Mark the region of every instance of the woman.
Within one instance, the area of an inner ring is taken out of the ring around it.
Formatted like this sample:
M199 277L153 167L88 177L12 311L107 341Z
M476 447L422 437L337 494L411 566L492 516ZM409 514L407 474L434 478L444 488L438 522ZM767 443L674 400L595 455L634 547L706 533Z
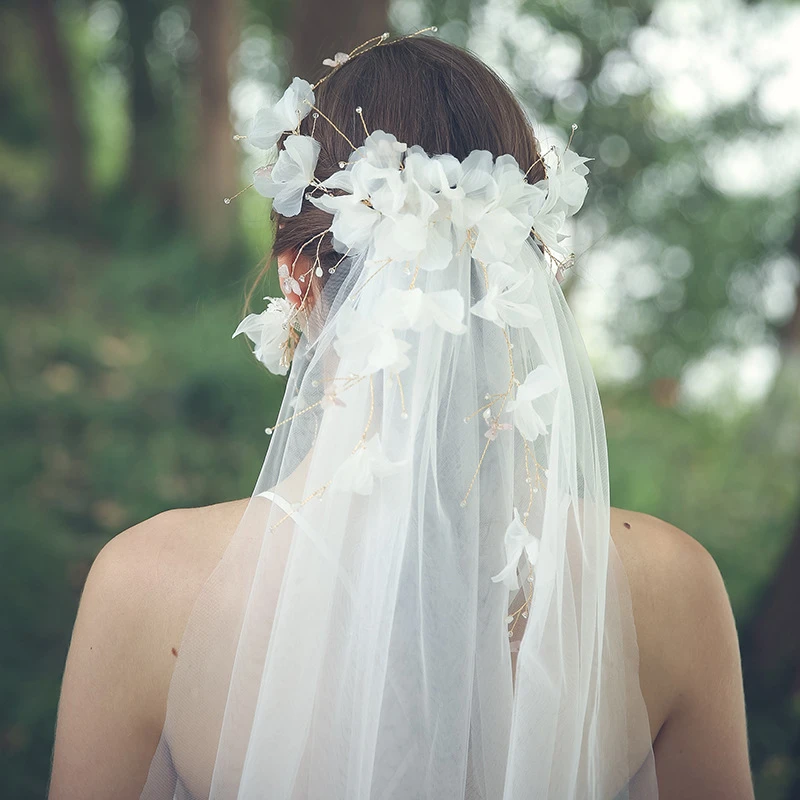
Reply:
M588 361L555 277L565 267L561 225L584 201L586 161L569 150L543 155L520 106L499 78L468 53L425 35L389 41L386 35L328 61L331 70L313 87L296 78L279 103L258 115L249 139L264 150L280 141L278 163L255 173L255 189L272 198L277 225L273 249L285 298L239 325L256 344L255 355L274 373L293 369L253 498L161 514L117 536L100 552L86 582L64 674L50 798L523 798L752 798L738 641L726 590L713 559L692 537L650 516L608 507L603 421Z

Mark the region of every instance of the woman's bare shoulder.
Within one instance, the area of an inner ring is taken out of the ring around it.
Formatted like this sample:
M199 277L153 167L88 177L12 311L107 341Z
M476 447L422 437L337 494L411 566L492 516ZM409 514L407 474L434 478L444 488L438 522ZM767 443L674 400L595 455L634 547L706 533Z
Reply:
M661 797L666 798L724 797L752 799L740 652L735 621L724 580L713 557L696 539L673 525L650 515L614 508L611 515L611 533L629 581L640 654L640 681L651 721Z
M162 729L169 684L186 622L202 585L219 560L247 505L247 499L200 508L170 510L145 520L114 537L99 551L85 582L67 656L60 695L49 797L53 800L75 797L138 797Z
M162 512L118 534L103 547L92 566L87 583L93 580L105 583L114 595L129 597L131 603L141 599L141 611L152 619L154 631L161 630L173 639L180 636L192 606L202 586L218 562L237 527L250 498L191 508L177 508Z

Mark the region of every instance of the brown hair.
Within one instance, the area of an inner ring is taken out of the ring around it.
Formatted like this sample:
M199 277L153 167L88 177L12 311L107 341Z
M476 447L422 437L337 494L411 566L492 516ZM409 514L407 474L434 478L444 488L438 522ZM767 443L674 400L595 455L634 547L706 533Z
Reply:
M401 142L422 147L429 155L449 153L462 161L474 149L488 150L494 155L511 154L524 170L532 165L527 180L533 184L545 177L538 141L523 109L505 82L473 54L437 38L423 35L403 38L375 47L341 66L316 89L316 106L357 146L365 139L364 127L355 109L360 105L370 131L379 129L393 134ZM291 218L272 213L276 225L271 257L284 252L298 253L313 239L313 256L319 255L324 279L341 256L333 249L330 232L320 242L315 238L330 226L331 216L305 200L300 214ZM321 181L340 169L339 162L348 160L353 148L324 118L318 118L313 136L322 145L315 174ZM269 267L269 261L260 271L247 296L246 306ZM310 114L302 121L300 133L310 135L314 122Z

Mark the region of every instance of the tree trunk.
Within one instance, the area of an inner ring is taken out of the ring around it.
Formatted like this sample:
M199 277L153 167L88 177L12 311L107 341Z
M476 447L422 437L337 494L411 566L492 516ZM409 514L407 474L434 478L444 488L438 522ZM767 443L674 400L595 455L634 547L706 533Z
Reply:
M189 169L191 190L189 205L205 255L211 259L220 259L230 250L235 219L233 209L223 204L223 198L237 192L236 148L232 140L229 103L229 63L237 42L238 4L232 0L195 0L192 5L192 26L198 40L199 49L196 64L199 94L197 113L195 156Z
M130 53L128 107L131 132L126 184L134 196L144 197L154 203L158 214L169 210L173 203L172 190L175 180L175 164L173 148L173 125L156 97L147 62L147 49L152 39L155 22L163 4L160 0L123 0L122 4L126 13Z
M800 609L800 509L798 509L789 543L777 570L750 625L750 638L755 650L753 659L761 672L782 668L800 672L800 627L797 623L797 616ZM795 448L800 453L800 442L796 434L797 416L800 411L800 282L795 291L795 307L791 317L778 333L782 357L781 366L756 426L748 437L753 447L776 446ZM796 226L789 250L800 259L800 219Z
M85 140L79 120L69 62L59 31L53 0L29 0L28 4L38 58L47 88L53 165L50 181L52 202L58 211L73 216L81 216L86 210L90 203Z
M334 5L328 0L294 0L292 7L289 31L293 48L291 62L292 75L298 75L312 81L323 70L322 59L332 57L338 51L348 51L370 38L380 36L387 28L388 0L339 0Z
M753 658L760 671L767 673L777 670L787 670L789 674L796 675L800 669L800 636L798 632L798 613L800 609L800 510L797 512L789 544L766 593L752 627Z

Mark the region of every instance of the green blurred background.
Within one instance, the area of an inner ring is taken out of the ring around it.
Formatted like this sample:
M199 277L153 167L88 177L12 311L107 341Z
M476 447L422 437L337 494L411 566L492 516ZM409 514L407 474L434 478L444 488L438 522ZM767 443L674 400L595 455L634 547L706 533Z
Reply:
M261 433L276 411L283 383L265 372L231 334L241 317L245 290L270 247L267 201L250 191L227 206L221 200L248 183L256 155L231 140L261 104L275 100L293 74L312 76L321 60L386 30L401 34L435 23L441 37L472 49L500 73L523 98L543 147L565 143L572 122L579 124L572 148L592 158L589 195L575 226L576 264L565 286L597 371L607 417L613 505L654 514L688 531L712 552L725 578L740 628L756 794L765 800L800 797L800 52L800 6L791 2L552 0L97 0L5 0L0 7L0 430L2 441L0 741L0 798L41 798L46 792L60 678L82 584L95 553L114 534L166 508L209 504L249 495L269 441Z

